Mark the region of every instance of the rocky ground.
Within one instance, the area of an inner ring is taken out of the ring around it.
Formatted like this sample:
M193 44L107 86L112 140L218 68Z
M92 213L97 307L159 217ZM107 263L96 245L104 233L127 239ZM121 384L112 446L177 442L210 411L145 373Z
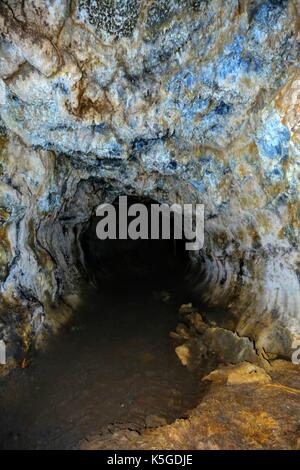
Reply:
M138 294L134 287L116 292L107 291L105 296L90 289L86 294L86 300L77 312L75 321L61 335L51 340L45 352L28 356L27 362L18 364L23 368L9 371L0 384L0 448L5 449L154 449L192 450L213 449L300 449L300 367L284 360L269 361L257 353L252 342L234 333L234 319L227 313L208 309L200 310L188 302L179 307L179 322L175 330L177 318L173 294L167 289L146 289L141 286ZM215 318L219 318L221 326L216 326Z
M140 431L163 424L172 423L176 418L186 416L196 405L209 385L197 378L208 374L217 362L212 357L198 372L189 370L181 364L174 351L174 344L168 333L177 325L177 311L172 301L168 302L157 299L152 295L151 286L140 285L138 290L136 283L129 287L112 291L107 288L104 295L90 288L86 293L85 301L76 313L76 319L57 336L48 341L46 350L31 354L5 377L0 378L0 449L68 449L79 448L79 442L91 433L95 433L110 425L121 425Z
M253 371L246 375L244 370L240 370L241 366L235 366L235 383L213 383L198 406L194 409L188 418L176 420L173 424L141 432L134 431L118 426L103 430L101 434L87 437L81 444L82 449L130 449L207 450L232 449L240 450L247 449L291 449L300 450L300 372L299 367L285 361L278 360L273 362L268 373L271 380L266 380L265 374L256 378L257 382L252 379Z

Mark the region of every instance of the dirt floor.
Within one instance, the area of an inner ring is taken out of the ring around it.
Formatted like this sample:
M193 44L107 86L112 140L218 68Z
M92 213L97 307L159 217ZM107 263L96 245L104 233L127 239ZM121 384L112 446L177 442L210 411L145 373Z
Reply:
M103 431L101 435L95 435L82 442L82 449L166 449L171 450L236 449L289 449L300 450L300 368L285 361L276 361L269 373L273 380L270 384L211 385L200 404L193 410L189 418L177 420L171 425L163 426L153 430L146 430L141 433L126 429L111 428Z
M167 292L155 291L154 287L143 283L140 287L128 285L113 291L103 289L104 295L89 289L84 296L84 300L73 321L61 334L50 339L47 349L31 356L28 369L13 369L9 375L0 379L0 449L7 449L196 449L300 449L300 367L284 361L275 361L268 372L272 381L266 384L248 383L233 385L203 382L202 378L218 366L215 358L208 359L204 367L192 372L182 365L175 353L175 347L169 333L175 329L178 321L178 307L184 299L177 299L175 291L169 297Z
M199 380L199 375L188 371L178 360L169 333L176 328L178 305L172 301L166 302L154 294L151 286L138 289L136 285L131 289L121 289L101 295L91 291L87 292L83 303L77 314L74 322L60 335L51 339L46 351L37 353L32 357L28 368L13 370L8 377L0 378L0 448L5 449L62 449L79 448L80 442L90 435L112 426L121 426L140 432L146 428L173 422L176 418L188 416L188 411L195 407L203 395L207 386Z

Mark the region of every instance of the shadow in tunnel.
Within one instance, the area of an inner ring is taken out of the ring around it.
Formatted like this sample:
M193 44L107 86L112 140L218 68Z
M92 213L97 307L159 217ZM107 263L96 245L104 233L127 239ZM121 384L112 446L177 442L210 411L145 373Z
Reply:
M170 220L170 239L162 239L161 226L160 227L160 239L151 239L151 204L158 204L153 200L142 200L132 197L128 201L128 208L137 203L142 203L146 206L149 215L148 222L148 239L111 239L101 240L97 237L96 228L100 219L95 214L91 219L87 228L83 234L81 242L85 261L85 268L89 278L98 288L130 289L131 284L135 289L139 285L140 287L150 285L154 288L168 288L178 292L178 285L183 291L185 286L185 278L189 265L189 255L185 248L185 240L174 239L174 218L172 213ZM117 235L119 231L119 205L117 199L114 205L116 210ZM135 218L128 216L128 225Z
M29 370L15 370L0 390L0 447L6 449L59 449L80 448L80 441L112 424L139 431L147 427L153 427L172 422L177 418L187 416L189 410L197 404L207 387L199 379L199 375L191 372L182 365L175 353L170 333L176 329L179 305L184 299L184 275L189 263L188 253L184 248L184 241L162 240L99 240L96 235L97 218L93 216L81 240L87 274L92 284L84 283L81 302L70 324L58 335L50 338L45 351L36 352L32 357Z

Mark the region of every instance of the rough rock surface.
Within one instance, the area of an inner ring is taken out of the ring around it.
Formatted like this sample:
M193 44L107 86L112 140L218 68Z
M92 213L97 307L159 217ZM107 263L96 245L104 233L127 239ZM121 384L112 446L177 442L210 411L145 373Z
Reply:
M267 369L269 365L263 350L257 349L255 343L247 337L241 337L235 332L223 327L215 326L215 322L205 322L201 314L190 304L182 304L179 310L183 323L179 323L175 332L171 332L170 335L178 346L174 349L182 364L192 370L203 367L209 357L215 356L218 362L224 364L229 364L252 363L253 370L256 370L254 364L258 364Z
M300 390L299 367L284 361L275 361L270 373L273 383L251 383L236 385L212 385L210 389L202 401L191 413L190 418L177 420L173 424L139 432L117 427L105 430L100 434L93 436L88 436L82 443L81 448L90 450L101 449L137 449L196 450L208 450L231 449L236 450L259 449L270 449L299 450L299 436Z
M18 343L24 350L46 332L57 328L69 317L84 262L79 239L96 205L124 193L171 203L205 203L206 232L204 249L191 255L190 285L210 305L229 307L238 319L236 330L240 336L247 336L271 357L281 356L290 357L293 338L300 334L299 255L299 159L300 151L299 102L300 81L297 1L251 0L175 0L72 0L0 0L0 225L1 337L7 342L9 355L16 354L12 345ZM58 311L54 306L63 301L65 308Z
M253 364L245 362L243 362L237 365L230 365L225 367L221 367L213 371L208 375L202 379L202 380L220 384L237 385L251 383L256 383L265 384L271 382L271 378L265 371L265 370Z

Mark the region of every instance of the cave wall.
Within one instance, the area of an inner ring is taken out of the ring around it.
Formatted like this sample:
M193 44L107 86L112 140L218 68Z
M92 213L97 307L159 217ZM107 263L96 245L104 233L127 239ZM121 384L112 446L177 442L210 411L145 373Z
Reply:
M198 253L192 253L189 280L194 292L210 304L229 308L238 317L237 332L251 338L269 357L290 356L293 338L300 335L299 256L299 163L300 146L299 108L300 98L299 40L297 1L255 0L176 0L29 0L25 2L2 0L0 4L0 233L0 266L1 296L0 337L6 340L12 357L18 347L25 349L41 340L48 331L56 331L70 316L79 296L79 286L84 260L79 239L96 205L124 194L150 198L159 202L205 203L205 247Z

